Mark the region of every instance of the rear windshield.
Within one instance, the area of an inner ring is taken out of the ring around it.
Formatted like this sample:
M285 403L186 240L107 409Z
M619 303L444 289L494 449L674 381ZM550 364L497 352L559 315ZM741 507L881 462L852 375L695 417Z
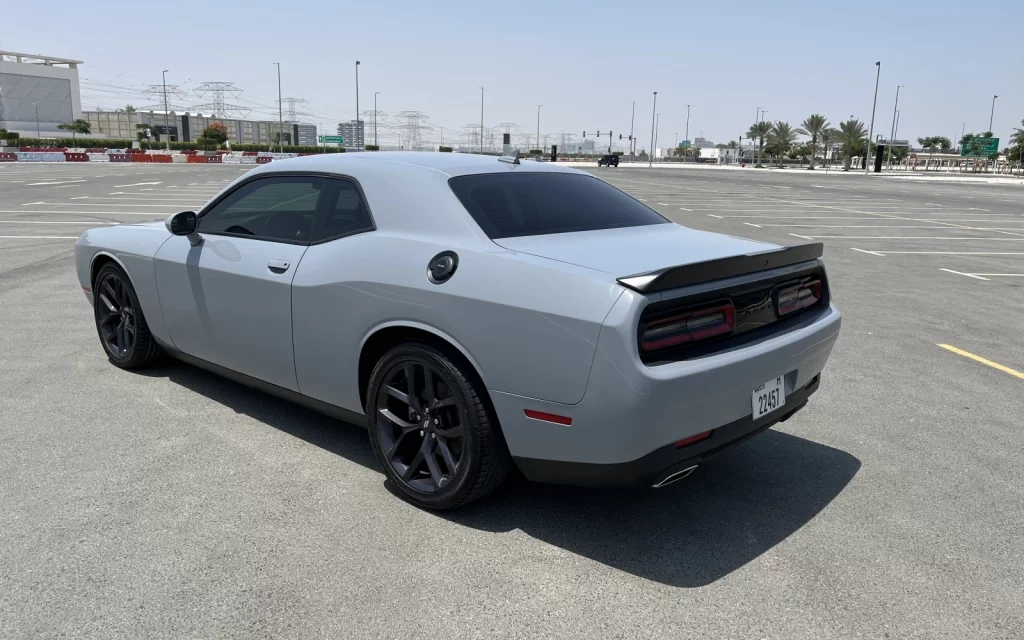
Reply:
M579 174L524 171L520 173L492 173L458 176L449 181L452 190L485 233L492 239L631 227L667 223L665 218L621 191L594 177Z

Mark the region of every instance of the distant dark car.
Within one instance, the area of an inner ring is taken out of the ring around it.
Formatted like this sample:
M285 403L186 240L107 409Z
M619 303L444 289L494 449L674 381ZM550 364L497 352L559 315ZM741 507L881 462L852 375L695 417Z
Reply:
M598 167L605 166L612 166L617 167L619 164L619 157L615 155L604 155L598 162Z

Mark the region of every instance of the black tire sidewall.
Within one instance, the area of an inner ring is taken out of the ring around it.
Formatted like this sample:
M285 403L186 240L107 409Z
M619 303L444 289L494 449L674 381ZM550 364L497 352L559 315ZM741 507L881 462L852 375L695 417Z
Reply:
M109 263L100 268L93 283L94 313L94 322L101 345L109 360L118 367L133 367L139 359L142 329L145 325L145 321L134 286L127 274L121 267L114 263ZM113 274L121 278L127 288L132 304L135 317L135 339L126 356L119 358L113 355L105 345L100 327L99 309L101 304L99 289L99 285L108 274Z
M477 421L473 419L480 409L476 404L483 402L485 390L475 380L475 376L460 370L460 365L435 346L421 343L408 343L393 348L384 355L374 368L369 382L365 409L371 445L376 456L391 484L402 497L413 504L430 509L445 509L458 506L473 489L475 476L479 473L483 453L477 431ZM376 414L378 393L385 380L385 375L397 365L414 359L426 361L438 372L455 397L460 418L465 426L466 443L456 480L435 493L423 493L408 486L399 476L386 457L379 439ZM463 378L468 381L476 395L476 401L472 402L463 382ZM491 428L495 428L495 421L489 420Z

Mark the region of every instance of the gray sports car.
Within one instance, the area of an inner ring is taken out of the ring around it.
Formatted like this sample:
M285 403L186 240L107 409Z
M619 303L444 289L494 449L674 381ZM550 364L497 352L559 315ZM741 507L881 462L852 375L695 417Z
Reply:
M710 457L799 411L815 391L840 328L840 313L832 303L819 244L783 247L682 227L595 176L551 163L448 153L362 153L280 160L245 173L198 212L180 212L163 221L90 229L76 243L77 276L94 312L100 342L114 366L142 368L164 353L369 428L371 445L389 480L408 501L434 510L460 506L492 492L515 465L528 479L568 484L662 486L686 476Z

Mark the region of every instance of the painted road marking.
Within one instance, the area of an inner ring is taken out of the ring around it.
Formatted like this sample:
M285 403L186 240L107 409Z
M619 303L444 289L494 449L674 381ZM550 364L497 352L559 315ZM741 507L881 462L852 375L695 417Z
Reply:
M800 238L808 240L810 240L814 239L814 238L802 235L791 233L789 235Z
M70 200L83 199L87 199L90 197L88 196L79 196L77 197L71 197Z
M45 182L29 183L25 186L39 186L58 185L72 183L76 183L87 182L83 178L78 180L58 181Z
M943 268L939 270L951 273L968 277L986 281L989 279L984 277L972 274L956 271L949 269Z
M901 254L942 255L1024 255L1024 252L968 252L946 251L892 251L884 250L884 253L876 252L880 255Z
M694 210L683 207L679 207L680 210L689 211L687 212L691 212Z
M755 224L753 223L745 222L742 224L748 225L754 227L761 228L762 225Z
M1005 366L982 357L960 349L950 345L941 343L936 345L951 352L973 360L1018 378L1024 380L1024 373Z
M114 185L114 188L130 187L135 186L139 186L156 185L163 184L162 180L155 182L144 182L128 184L120 185Z
M852 250L881 257L884 257L884 254L874 251L865 250L857 248L851 248Z
M713 214L706 214L710 217L718 218L720 219L723 217Z
M110 225L121 224L117 222L105 222L88 220L84 221L49 221L27 220L0 220L0 224L59 224L82 225Z
M18 239L22 238L27 239L78 239L80 236L24 236L4 235L0 235L0 239Z
M22 206L28 206L46 204L43 202L33 202L29 203L23 203Z

